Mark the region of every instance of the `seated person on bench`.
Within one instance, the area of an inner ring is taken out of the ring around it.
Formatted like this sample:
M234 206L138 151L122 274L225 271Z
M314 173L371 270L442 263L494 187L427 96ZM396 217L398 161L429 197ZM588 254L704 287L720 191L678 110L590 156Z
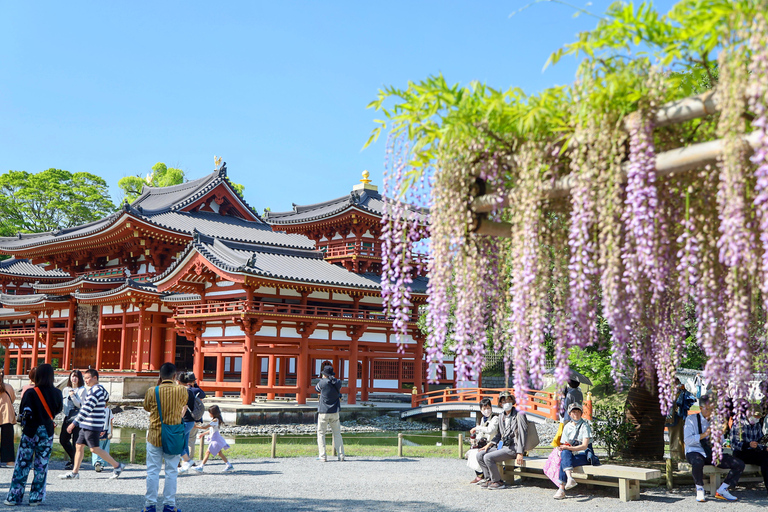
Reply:
M587 453L592 437L591 425L582 417L583 411L580 403L571 403L567 412L570 420L564 428L561 439L563 443L558 448L561 452L559 489L554 496L555 499L565 499L565 491L576 487L577 483L572 476L572 468L593 464Z
M517 465L521 465L523 461L523 453L527 437L528 423L523 412L518 412L514 406L516 402L514 396L506 390L499 394L498 403L503 409L503 413L498 416L498 432L492 440L488 442L486 450L478 452L477 461L483 472L485 480L479 484L482 488L493 489L503 489L507 487L501 477L497 464L503 461L515 459Z
M492 409L492 404L490 398L483 398L480 402L480 407L483 417L480 424L470 430L470 434L475 438L472 449L467 454L467 465L475 471L476 475L475 479L469 483L476 484L484 480L483 472L478 461L478 452L484 455L489 441L495 437L498 431L498 416L493 416Z
M759 407L754 407L748 414L747 418L739 422L734 424L731 434L731 445L733 449L733 456L741 460L746 464L754 464L760 466L766 488L768 491L768 450L765 443L760 443L765 434L762 423L762 415Z
M692 473L696 487L696 499L700 502L706 501L703 477L703 466L712 464L711 430L709 420L714 409L714 405L709 395L704 395L699 398L699 403L701 410L700 414L689 415L686 419L684 434L686 457L692 468ZM729 487L737 484L745 466L744 462L728 454L723 453L718 467L730 469L730 471L722 484L715 493L715 498L730 501L735 501L738 499L728 491Z

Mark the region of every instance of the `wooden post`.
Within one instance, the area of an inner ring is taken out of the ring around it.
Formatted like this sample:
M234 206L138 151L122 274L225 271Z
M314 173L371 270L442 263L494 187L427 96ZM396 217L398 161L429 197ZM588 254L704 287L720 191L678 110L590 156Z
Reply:
M673 465L671 456L670 454L670 458L666 459L666 485L669 490L673 489L674 485L673 480Z
M120 336L120 344L119 367L120 370L125 370L130 363L126 366L126 359L128 351L127 348L127 340L128 330L126 326L126 312L128 305L126 304L121 304L122 317L121 318L122 326Z
M102 369L103 353L103 336L104 338L103 322L102 307L97 305L99 318L98 324L97 339L95 366L96 371Z
M267 377L267 385L270 390L275 387L276 375L277 371L276 364L277 363L275 354L270 354L267 358L268 362ZM275 391L267 391L267 399L272 401L275 397ZM270 348L274 349L274 345L270 345Z
M271 458L276 458L277 433L272 433L271 446Z
M300 351L296 366L298 391L297 396L297 403L302 405L306 403L308 393L307 389L309 385L309 381L308 376L310 371L309 366L309 344L308 335L302 335L300 343Z
M31 361L30 368L35 368L37 365L38 354L39 338L39 333L40 325L39 314L36 315L35 330L34 341L32 344L32 357ZM21 374L18 372L17 370L17 374Z
M7 376L10 368L10 353L11 343L9 342L6 344L4 344L5 349L4 354L4 365L3 370Z
M224 362L225 362L223 354L219 353L216 356L216 365L215 378L217 385L223 383L224 379ZM215 391L215 397L223 397L224 395L223 389ZM221 342L217 345L221 348ZM234 358L230 358L231 362ZM242 372L242 366L241 369Z
M463 457L463 444L464 440L463 438L463 434L459 434L458 437L458 455L461 460Z
M69 371L71 367L71 362L72 356L71 351L74 332L74 327L76 311L76 302L73 297L70 301L68 316L67 331L64 346L63 363L62 361L61 367L66 370Z
M403 435L402 433L398 433L398 457L403 457Z
M145 330L145 308L143 304L139 304L139 310L137 346L137 356L135 368L135 371L139 372L142 371L143 367L145 335L144 328ZM99 348L97 353L100 354Z
M131 436L130 449L130 454L129 459L130 463L135 463L136 449L136 434L132 432Z
M48 326L46 336L46 351L44 361L46 364L50 364L52 362L53 344L52 331L53 327L52 316L53 311L48 311Z

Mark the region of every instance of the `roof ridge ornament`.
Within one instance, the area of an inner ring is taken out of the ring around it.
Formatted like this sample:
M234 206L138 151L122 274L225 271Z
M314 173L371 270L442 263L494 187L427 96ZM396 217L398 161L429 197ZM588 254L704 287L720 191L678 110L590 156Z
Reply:
M200 241L200 232L196 229L198 228L193 228L193 240L195 243L199 243Z
M223 157L218 157L214 155L215 170L217 171L220 177L227 177L227 173L226 162L223 162Z

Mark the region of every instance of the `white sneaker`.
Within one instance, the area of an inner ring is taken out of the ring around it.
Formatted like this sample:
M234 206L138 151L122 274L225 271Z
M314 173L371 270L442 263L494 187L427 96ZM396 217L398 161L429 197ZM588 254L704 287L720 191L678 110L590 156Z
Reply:
M715 493L715 498L718 499L728 501L736 501L739 499L738 498L734 496L726 489L727 490L721 490Z
M346 455L342 454L338 456L338 459L340 462L344 462L345 460L345 456Z
M564 489L560 488L556 493L555 492L554 499L556 499L560 500L565 498L566 496Z
M579 484L572 478L568 478L568 479L565 485L565 490L569 490L577 486Z
M180 468L179 467L179 472L183 473L184 472L188 471L192 466L193 464L191 460L189 461L183 462Z
M696 498L697 502L704 502L706 501L706 497L705 492L703 489L696 491Z
M67 473L60 475L59 476L60 479L65 480L79 479L80 477L79 473L67 472Z
M228 463L227 463L223 471L225 472L229 472L234 471L234 468L232 464Z

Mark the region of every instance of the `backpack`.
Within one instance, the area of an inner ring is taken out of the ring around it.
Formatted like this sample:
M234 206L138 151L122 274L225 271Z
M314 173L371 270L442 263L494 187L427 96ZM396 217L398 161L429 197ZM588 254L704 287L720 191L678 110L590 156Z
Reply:
M194 408L190 412L191 415L196 422L202 420L205 411L205 407L202 400L196 396L195 397Z
M540 444L540 440L535 423L528 421L526 416L526 420L528 427L525 446L523 451L527 453L533 450Z

